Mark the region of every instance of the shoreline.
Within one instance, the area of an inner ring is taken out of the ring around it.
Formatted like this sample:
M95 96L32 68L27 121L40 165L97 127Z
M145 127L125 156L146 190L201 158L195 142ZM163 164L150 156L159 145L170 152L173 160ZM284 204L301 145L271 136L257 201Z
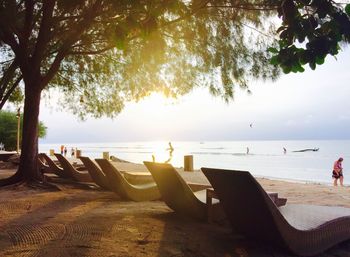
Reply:
M330 178L330 182L324 182L305 180L293 179L273 177L274 176L257 175L250 173L257 179L265 179L273 181L277 181L289 183L303 184L318 185L333 187L333 182ZM143 163L137 163L128 161L121 159L116 159L118 160L111 161L116 167L124 171L137 172L149 172ZM184 171L182 167L177 167L173 166L179 171L185 172L183 174L199 173L204 176L200 169L196 169L192 171ZM6 173L10 173L16 170L8 167L2 168L0 160L0 178L4 177L2 173L5 169ZM81 163L80 159L73 157L66 157L72 163ZM344 188L350 188L350 184L347 184L346 176L344 179ZM6 162L2 162L4 166L6 166ZM339 184L338 187L342 187ZM186 179L186 176L183 177Z

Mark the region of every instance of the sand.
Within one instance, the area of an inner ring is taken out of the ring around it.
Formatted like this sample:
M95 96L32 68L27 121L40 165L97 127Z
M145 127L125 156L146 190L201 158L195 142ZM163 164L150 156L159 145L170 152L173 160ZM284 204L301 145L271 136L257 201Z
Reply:
M275 249L263 244L246 239L238 235L232 234L230 227L224 224L211 224L195 221L189 218L179 216L171 210L161 201L143 202L139 203L121 200L117 195L111 192L101 190L97 186L65 183L61 180L57 179L53 182L62 190L53 192L21 186L6 188L0 188L0 256L33 256L37 257L80 256L104 256L108 257L117 256L222 256L294 256L282 249ZM328 185L296 183L259 178L258 180L267 191L279 192L279 196L288 198L288 203L308 203L312 204L350 207L350 187L333 187ZM350 240L329 250L320 256L350 256ZM179 172L188 182L203 183L209 183L201 172ZM144 165L116 163L117 167L127 171L144 172ZM13 173L14 169L0 170L0 178Z

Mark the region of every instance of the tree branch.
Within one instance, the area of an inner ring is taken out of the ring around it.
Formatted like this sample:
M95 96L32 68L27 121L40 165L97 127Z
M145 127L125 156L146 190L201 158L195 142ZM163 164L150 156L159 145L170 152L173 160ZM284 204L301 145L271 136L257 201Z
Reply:
M12 85L8 91L6 92L5 96L1 99L0 100L0 110L2 109L4 105L7 101L10 96L11 96L12 92L16 89L23 77L22 75L17 78L17 79Z
M22 32L23 38L20 37L20 41L22 40L21 44L24 49L27 49L30 36L32 28L33 20L34 4L33 0L26 0L25 3L25 21L23 26L23 30Z
M277 10L278 6L279 5L270 5L272 6L267 8L268 5L266 5L263 7L255 7L254 8L255 4L245 5L247 4L243 4L239 5L211 5L207 7L210 8L222 8L239 9L251 11L266 11Z
M105 52L114 48L115 47L111 45L109 46L108 46L98 50L82 51L72 51L68 52L68 55L94 55L101 54Z
M32 63L32 69L36 70L40 73L40 66L44 52L43 50L45 45L46 45L50 37L50 32L52 16L56 0L45 0L47 1L43 1L43 13L40 27L36 45L31 59Z
M17 68L18 68L18 64L15 58L13 61L6 71L5 71L3 76L0 81L0 99L2 98L5 91L8 86L9 81L10 82L14 75Z
M62 61L69 52L69 51L71 47L79 38L86 28L89 28L90 23L94 21L95 16L94 13L96 13L100 9L102 5L101 4L102 0L98 0L92 5L90 9L86 11L86 15L85 16L79 24L77 25L75 30L71 30L69 34L66 38L67 38L58 51L58 52L51 66L45 76L42 77L41 82L41 89L43 89L49 82L54 76L57 72L59 68Z

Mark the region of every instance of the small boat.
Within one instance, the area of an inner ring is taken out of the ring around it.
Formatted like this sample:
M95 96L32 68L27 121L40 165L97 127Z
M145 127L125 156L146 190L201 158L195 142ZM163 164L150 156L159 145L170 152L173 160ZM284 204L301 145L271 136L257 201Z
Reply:
M311 149L310 147L309 149L305 149L293 151L294 152L301 152L314 151L315 152L319 150L319 148L313 148Z

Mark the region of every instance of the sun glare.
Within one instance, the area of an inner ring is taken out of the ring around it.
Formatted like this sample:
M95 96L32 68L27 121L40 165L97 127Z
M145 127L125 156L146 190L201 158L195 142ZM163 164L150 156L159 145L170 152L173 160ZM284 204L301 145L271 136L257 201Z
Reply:
M158 108L162 106L166 106L174 104L176 101L176 99L166 97L164 94L160 93L153 93L139 102L143 104L146 109L147 107L150 111L153 110L155 109L153 108Z

